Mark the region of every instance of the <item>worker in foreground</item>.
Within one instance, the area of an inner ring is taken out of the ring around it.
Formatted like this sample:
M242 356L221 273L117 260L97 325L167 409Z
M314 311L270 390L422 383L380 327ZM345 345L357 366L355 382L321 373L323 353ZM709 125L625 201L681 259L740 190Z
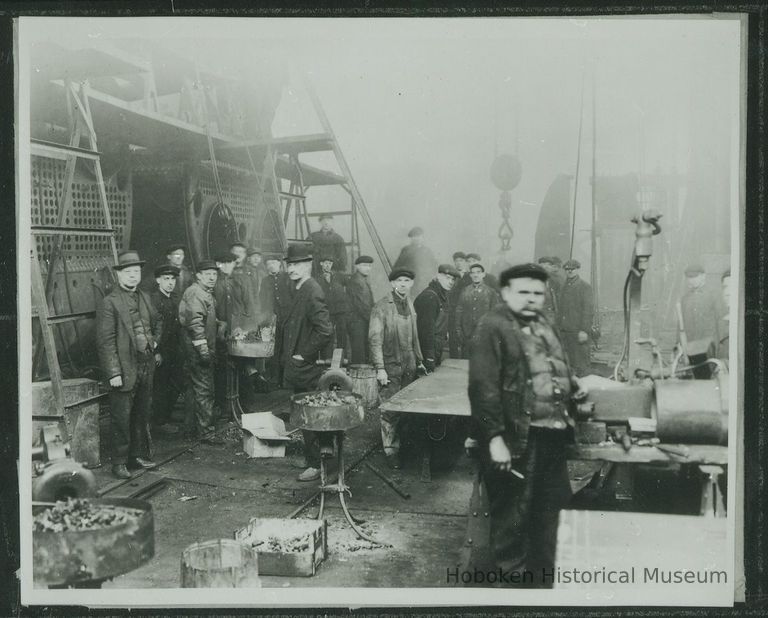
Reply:
M415 273L411 270L399 268L392 270L389 277L393 292L376 302L371 313L369 328L369 341L371 362L377 372L377 380L380 386L380 397L384 402L417 378L417 371L425 372L417 328L417 318L415 309L409 294L415 278ZM400 468L400 426L401 416L400 412L382 411L380 420L383 448L389 465L394 468Z
M562 344L555 330L542 314L546 291L547 272L537 264L521 264L505 270L500 277L502 303L489 312L480 322L471 346L468 394L470 398L474 437L478 440L482 482L486 485L490 509L490 550L494 568L503 572L502 586L545 588L552 586L559 510L567 505L571 495L566 459L566 445L571 441L573 421L568 409L571 401L584 399L587 394L570 371Z
M281 359L284 369L284 386L294 392L315 391L324 369L316 362L322 359L322 353L333 337L333 328L322 288L312 276L313 256L311 249L303 245L289 245L286 257L288 275L295 289L285 321L280 345ZM328 436L303 429L304 449L306 468L298 477L298 481L312 481L320 478L320 465L321 449L329 447Z

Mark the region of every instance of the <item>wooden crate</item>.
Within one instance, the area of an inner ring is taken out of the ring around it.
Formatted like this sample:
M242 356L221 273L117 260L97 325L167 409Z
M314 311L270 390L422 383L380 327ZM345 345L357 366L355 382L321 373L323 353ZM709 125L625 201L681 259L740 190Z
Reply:
M258 553L259 574L294 577L309 577L315 574L320 564L327 556L327 525L325 520L304 519L252 518L247 526L234 532L234 539L252 544ZM278 552L266 550L266 542L271 536L283 540L289 540L304 536L308 538L308 549L296 552Z

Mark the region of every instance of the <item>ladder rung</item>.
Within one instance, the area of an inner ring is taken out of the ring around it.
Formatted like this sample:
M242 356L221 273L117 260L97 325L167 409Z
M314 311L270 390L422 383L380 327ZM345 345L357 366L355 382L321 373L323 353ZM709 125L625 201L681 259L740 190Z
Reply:
M79 157L96 161L100 159L100 153L96 151L81 148L37 139L31 139L32 155L48 157L52 154L74 155Z
M353 211L349 210L343 211L332 211L312 213L308 213L309 218L310 217L332 216L341 215L351 215Z
M105 228L74 227L49 225L32 225L31 229L32 235L63 235L67 234L74 235L97 236L113 236L115 233L115 229Z
M96 311L90 310L92 311L77 312L68 314L54 315L50 315L48 318L48 324L55 324L74 321L91 317L95 317Z
M287 192L281 192L283 191L279 192L280 197L287 199L298 199L305 200L306 196L304 195Z
M95 402L108 395L108 393L104 392L76 401L76 402L71 403L63 405L65 409L69 409L80 406Z

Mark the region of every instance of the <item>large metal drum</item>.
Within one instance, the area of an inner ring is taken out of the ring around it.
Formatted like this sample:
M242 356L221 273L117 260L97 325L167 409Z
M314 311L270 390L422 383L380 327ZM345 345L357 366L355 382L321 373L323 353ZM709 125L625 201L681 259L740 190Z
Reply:
M71 585L108 579L136 569L152 558L154 554L154 522L151 504L145 501L123 498L88 500L93 506L108 506L136 511L137 515L126 522L113 526L85 530L33 532L33 574L35 587ZM43 512L48 506L36 504L33 508L33 515Z
M655 388L656 393L657 421L656 428L658 438L663 442L676 442L692 444L710 444L727 445L728 437L728 374L720 374L716 380L670 380L656 381Z
M318 393L299 393L291 397L292 413L299 416L299 425L304 429L314 431L345 431L362 424L364 417L364 409L363 398L359 395L350 391L336 391L340 397L350 396L355 399L355 404L350 404L321 406L307 405L298 402L308 396Z

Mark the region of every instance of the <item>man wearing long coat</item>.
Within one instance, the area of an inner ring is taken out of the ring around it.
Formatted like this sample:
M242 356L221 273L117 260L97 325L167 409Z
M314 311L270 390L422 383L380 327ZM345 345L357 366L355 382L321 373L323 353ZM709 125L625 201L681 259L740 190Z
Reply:
M137 287L141 280L141 268L145 263L134 250L121 252L114 268L117 272L118 284L98 305L96 320L97 348L102 371L110 386L110 416L112 459L112 473L119 478L131 478L127 467L150 468L155 465L151 460L151 439L149 428L152 406L152 392L155 366L162 361L156 354L157 341L162 336L162 323L147 293Z
M410 244L403 247L393 266L393 270L400 269L405 269L414 273L414 281L410 293L412 297L417 296L429 283L438 267L438 263L431 249L424 244L424 230L420 227L415 227L409 231Z
M370 317L374 302L373 296L369 281L369 276L373 263L373 257L362 255L355 260L355 273L348 279L346 288L350 306L348 325L351 353L351 364L364 364L368 362L368 333Z
M449 314L449 295L460 274L452 265L443 264L438 267L437 275L425 290L420 293L414 301L414 305L417 315L417 328L419 335L419 341L426 369L431 372L441 364L443 352L448 336Z
M574 259L566 261L563 267L566 273L566 279L559 292L558 299L558 326L571 367L576 375L581 376L587 375L590 371L590 358L591 336L594 315L592 287L579 276L580 263Z

